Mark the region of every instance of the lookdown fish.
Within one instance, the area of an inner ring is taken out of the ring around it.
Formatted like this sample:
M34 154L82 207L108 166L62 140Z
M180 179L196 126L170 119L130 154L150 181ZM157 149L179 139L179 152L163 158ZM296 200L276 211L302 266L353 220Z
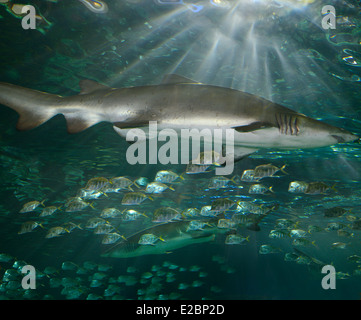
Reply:
M20 115L17 125L18 130L27 130L37 127L58 114L65 115L69 134L80 132L100 122L111 122L116 132L125 138L128 131L135 128L142 128L149 139L149 121L157 121L157 131L173 129L179 137L182 129L210 130L221 129L223 146L228 146L230 131L234 137L234 151L229 153L236 161L262 148L273 148L287 150L299 148L315 148L358 140L357 136L344 129L327 124L260 97L234 89L204 84L181 76L172 74L165 76L160 84L116 89L88 80L81 80L80 85L81 91L79 95L66 97L42 92L7 83L0 83L0 103L13 109Z

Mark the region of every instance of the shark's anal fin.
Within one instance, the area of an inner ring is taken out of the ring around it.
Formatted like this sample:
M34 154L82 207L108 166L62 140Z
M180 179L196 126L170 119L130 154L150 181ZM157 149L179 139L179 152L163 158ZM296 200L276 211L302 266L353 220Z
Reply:
M237 132L243 133L250 132L262 129L274 127L275 126L270 123L266 122L256 121L258 122L254 122L248 125L233 127Z

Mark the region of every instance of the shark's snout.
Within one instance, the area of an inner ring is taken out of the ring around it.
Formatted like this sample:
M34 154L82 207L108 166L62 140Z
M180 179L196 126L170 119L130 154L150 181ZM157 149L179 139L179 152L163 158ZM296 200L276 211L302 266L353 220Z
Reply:
M343 131L342 133L334 134L330 135L336 140L337 143L345 143L355 141L359 141L360 139L359 137L345 130L341 130Z

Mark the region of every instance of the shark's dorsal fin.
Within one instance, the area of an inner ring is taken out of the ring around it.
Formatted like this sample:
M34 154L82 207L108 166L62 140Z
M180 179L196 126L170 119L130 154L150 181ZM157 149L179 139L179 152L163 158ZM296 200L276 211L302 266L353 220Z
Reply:
M179 75L173 74L168 74L163 77L161 84L180 84L189 83L196 84L200 84L200 83L196 81Z
M87 79L83 79L85 80L80 80L79 85L81 90L80 92L81 96L83 94L93 93L92 92L100 90L108 89L111 88L107 86L99 83L95 81Z

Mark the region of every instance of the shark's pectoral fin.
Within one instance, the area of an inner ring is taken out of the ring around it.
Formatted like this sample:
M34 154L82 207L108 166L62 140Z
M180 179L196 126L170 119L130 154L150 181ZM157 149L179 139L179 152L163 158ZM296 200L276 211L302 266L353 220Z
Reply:
M200 83L196 81L179 75L173 74L168 74L163 77L161 84L182 84L187 83L196 84L200 84Z
M248 125L233 127L236 131L241 133L250 132L262 129L274 127L276 127L272 124L267 122L257 121L258 122L254 122Z
M231 162L236 162L241 160L242 159L255 152L259 150L258 149L252 148L243 147L235 146L233 148L233 152L229 152L224 144L222 147L222 153L228 163Z
M87 79L79 81L79 85L81 89L80 95L86 94L101 90L109 89L111 88L107 86L99 83L95 81Z

